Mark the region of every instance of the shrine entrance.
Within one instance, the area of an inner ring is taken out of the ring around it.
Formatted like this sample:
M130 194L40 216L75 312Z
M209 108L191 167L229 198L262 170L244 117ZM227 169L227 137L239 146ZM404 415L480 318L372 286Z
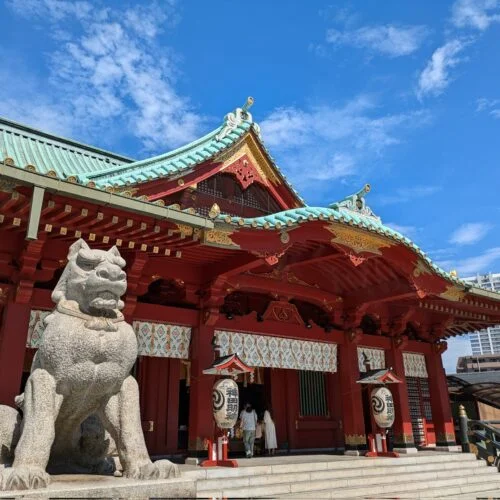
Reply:
M237 381L239 390L239 415L243 409L246 403L250 403L255 411L259 422L263 419L263 415L265 410L270 407L271 395L271 383L270 368L255 368L254 381L251 383L249 375L239 377ZM243 453L244 450L241 433L238 428L235 428L233 435L230 441L230 452L237 454ZM260 438L256 438L255 445L255 454L258 455L264 452L264 441Z

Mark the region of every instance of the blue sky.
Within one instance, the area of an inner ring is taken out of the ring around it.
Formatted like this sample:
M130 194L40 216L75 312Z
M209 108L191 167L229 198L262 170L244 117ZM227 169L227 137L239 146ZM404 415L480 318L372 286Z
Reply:
M323 205L344 197L368 182L372 185L369 203L383 221L413 238L434 260L448 270L456 268L461 276L500 269L498 170L500 119L500 0L470 0L405 2L370 0L322 2L282 0L228 1L139 1L4 0L0 8L4 36L0 42L0 115L137 158L162 152L189 141L218 126L224 116L251 95L257 100L251 112L262 127L264 140L285 173L310 204ZM451 342L445 363L452 367L458 353L469 352L466 338Z

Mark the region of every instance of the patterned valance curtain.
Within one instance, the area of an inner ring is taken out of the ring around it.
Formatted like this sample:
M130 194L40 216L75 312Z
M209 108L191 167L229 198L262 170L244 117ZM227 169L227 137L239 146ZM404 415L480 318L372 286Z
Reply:
M247 364L254 367L270 367L290 369L329 372L337 372L337 345L332 343L317 342L235 332L215 330L216 344L221 347L221 356L235 352Z
M45 327L43 322L46 317L52 312L50 311L42 310L38 310L32 309L30 313L30 319L28 329L28 333L26 346L30 348L39 348L42 340Z
M189 348L191 336L191 328L183 326L160 323L137 321L132 324L137 337L139 355L157 357L161 357L185 359L189 359ZM45 327L43 321L52 311L39 310L31 309L26 347L33 348L39 348L41 344Z
M428 378L428 375L426 367L425 355L418 353L414 353L404 352L403 357L405 376L409 377Z
M189 348L191 336L191 327L152 322L134 321L133 326L138 342L138 354L144 356L189 359Z
M367 370L366 369L365 360L370 362L370 369L385 369L385 351L382 349L378 349L363 347L357 347L358 357L358 361L359 371L364 374Z

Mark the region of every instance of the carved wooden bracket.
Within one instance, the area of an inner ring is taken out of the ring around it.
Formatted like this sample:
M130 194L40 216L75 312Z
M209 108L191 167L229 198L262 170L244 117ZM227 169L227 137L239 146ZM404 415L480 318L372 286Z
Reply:
M344 330L350 330L356 328L358 328L365 313L366 312L365 307L362 306L354 308L346 309L343 312L342 318L344 325Z
M433 344L433 350L438 354L442 354L446 351L448 347L448 343L445 341L440 341Z
M345 331L345 336L347 341L351 343L357 344L361 339L363 335L362 329L360 328L350 328Z
M297 324L303 326L304 322L299 313L295 305L285 301L271 301L262 318L267 321L267 320Z
M392 343L393 347L400 350L404 350L407 347L408 343L408 337L404 335L400 335L392 338Z
M39 239L27 242L20 259L20 269L18 274L17 285L15 296L15 302L28 304L31 301L37 267L42 255L43 248L45 243L45 239L41 238Z

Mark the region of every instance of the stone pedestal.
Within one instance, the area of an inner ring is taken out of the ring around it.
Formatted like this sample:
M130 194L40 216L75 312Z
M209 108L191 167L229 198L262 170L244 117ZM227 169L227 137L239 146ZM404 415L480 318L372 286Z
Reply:
M36 499L59 498L132 498L136 499L163 498L196 498L196 485L194 480L185 478L158 480L137 480L107 476L85 475L60 475L52 477L52 482L47 489L14 491L0 491L0 498L23 498Z

